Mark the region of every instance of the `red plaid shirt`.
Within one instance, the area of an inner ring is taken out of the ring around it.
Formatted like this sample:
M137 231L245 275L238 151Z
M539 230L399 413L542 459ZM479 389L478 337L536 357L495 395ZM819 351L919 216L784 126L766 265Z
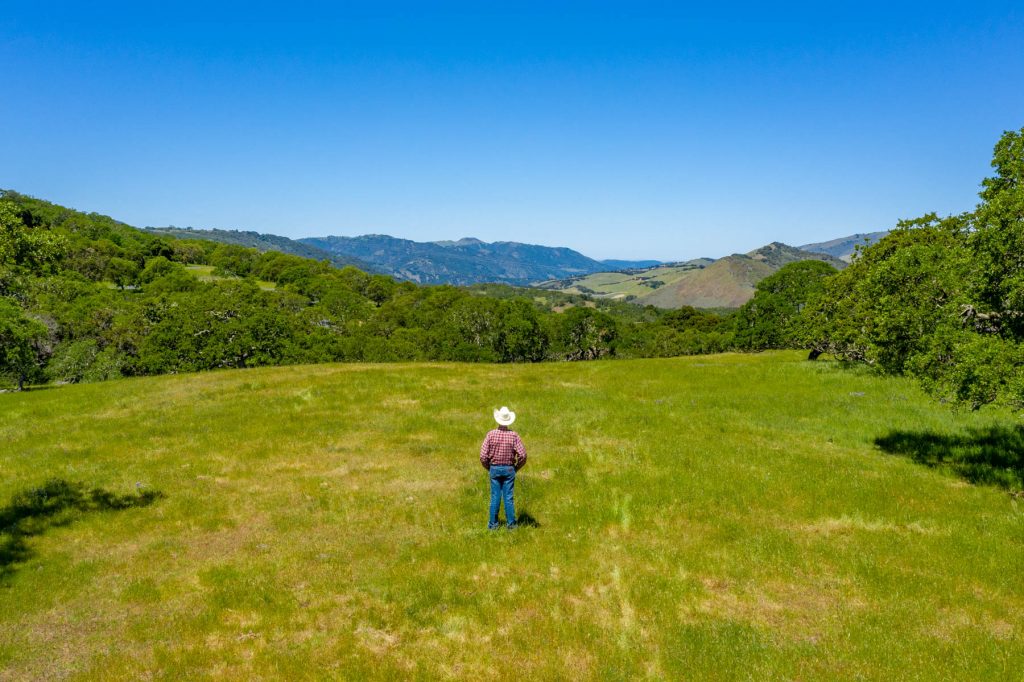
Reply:
M488 469L492 466L514 466L517 470L526 463L527 455L523 442L517 433L506 428L497 428L488 432L482 444L480 451L480 462L484 468Z

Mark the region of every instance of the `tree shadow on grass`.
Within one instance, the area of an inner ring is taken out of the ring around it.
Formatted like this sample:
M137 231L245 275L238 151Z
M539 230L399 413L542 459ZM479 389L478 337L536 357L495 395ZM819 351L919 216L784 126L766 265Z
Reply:
M971 483L993 485L1017 491L1024 486L1024 427L993 426L993 427L970 429L961 434L951 435L926 432L895 431L874 440L875 444L889 454L909 457L914 461L930 467L950 470Z
M148 506L165 495L158 491L145 491L122 496L100 488L87 489L84 484L52 478L41 486L26 489L15 494L7 505L0 509L0 583L7 582L16 570L16 565L30 559L33 553L27 541L51 529L68 525L85 513L115 511Z

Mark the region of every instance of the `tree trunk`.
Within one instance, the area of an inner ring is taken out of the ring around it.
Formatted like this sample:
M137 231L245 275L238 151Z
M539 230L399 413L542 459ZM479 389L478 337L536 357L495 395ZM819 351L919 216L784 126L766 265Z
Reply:
M24 386L25 376L23 373L19 373L18 378L18 391L22 391L24 390Z

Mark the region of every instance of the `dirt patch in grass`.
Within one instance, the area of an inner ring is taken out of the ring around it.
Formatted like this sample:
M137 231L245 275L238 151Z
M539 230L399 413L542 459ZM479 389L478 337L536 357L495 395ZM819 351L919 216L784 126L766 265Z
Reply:
M393 397L388 397L381 401L380 406L383 407L391 407L401 409L412 409L417 407L420 403L419 399L409 398L398 396L391 396Z
M246 550L255 539L268 536L270 524L268 518L262 515L246 516L237 526L197 533L183 540L185 548L183 553L188 557L189 561L202 563L212 557L222 561Z
M383 655L395 648L399 644L400 640L398 635L389 631L372 627L364 624L357 627L355 631L360 645L367 649L376 655Z
M940 528L924 523L917 522L903 523L895 523L890 521L865 519L859 517L841 516L820 519L811 523L790 525L789 528L796 531L827 536L835 534L841 535L857 532L907 534L912 535L935 535L948 536L950 531L944 528Z
M944 642L954 642L960 639L962 633L973 630L980 633L987 638L1003 641L1013 640L1019 631L1012 623L988 611L980 612L971 612L962 608L946 608L939 611L934 622L927 624L923 629L925 636L929 635Z
M745 623L768 631L772 636L791 641L816 642L832 630L846 612L863 610L865 603L853 591L850 585L837 580L807 578L807 582L791 582L771 580L760 583L735 581L726 578L705 576L699 579L702 591L695 599L684 602L679 609L679 617L683 622L698 623L711 619Z

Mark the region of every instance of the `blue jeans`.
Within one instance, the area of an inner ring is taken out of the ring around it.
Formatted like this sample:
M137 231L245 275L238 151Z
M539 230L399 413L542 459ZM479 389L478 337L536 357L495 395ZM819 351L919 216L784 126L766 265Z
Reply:
M509 528L514 528L516 524L513 495L516 472L515 468L511 466L491 466L489 470L491 495L490 504L489 529L495 529L499 528L498 514L501 500L504 500L506 520Z

